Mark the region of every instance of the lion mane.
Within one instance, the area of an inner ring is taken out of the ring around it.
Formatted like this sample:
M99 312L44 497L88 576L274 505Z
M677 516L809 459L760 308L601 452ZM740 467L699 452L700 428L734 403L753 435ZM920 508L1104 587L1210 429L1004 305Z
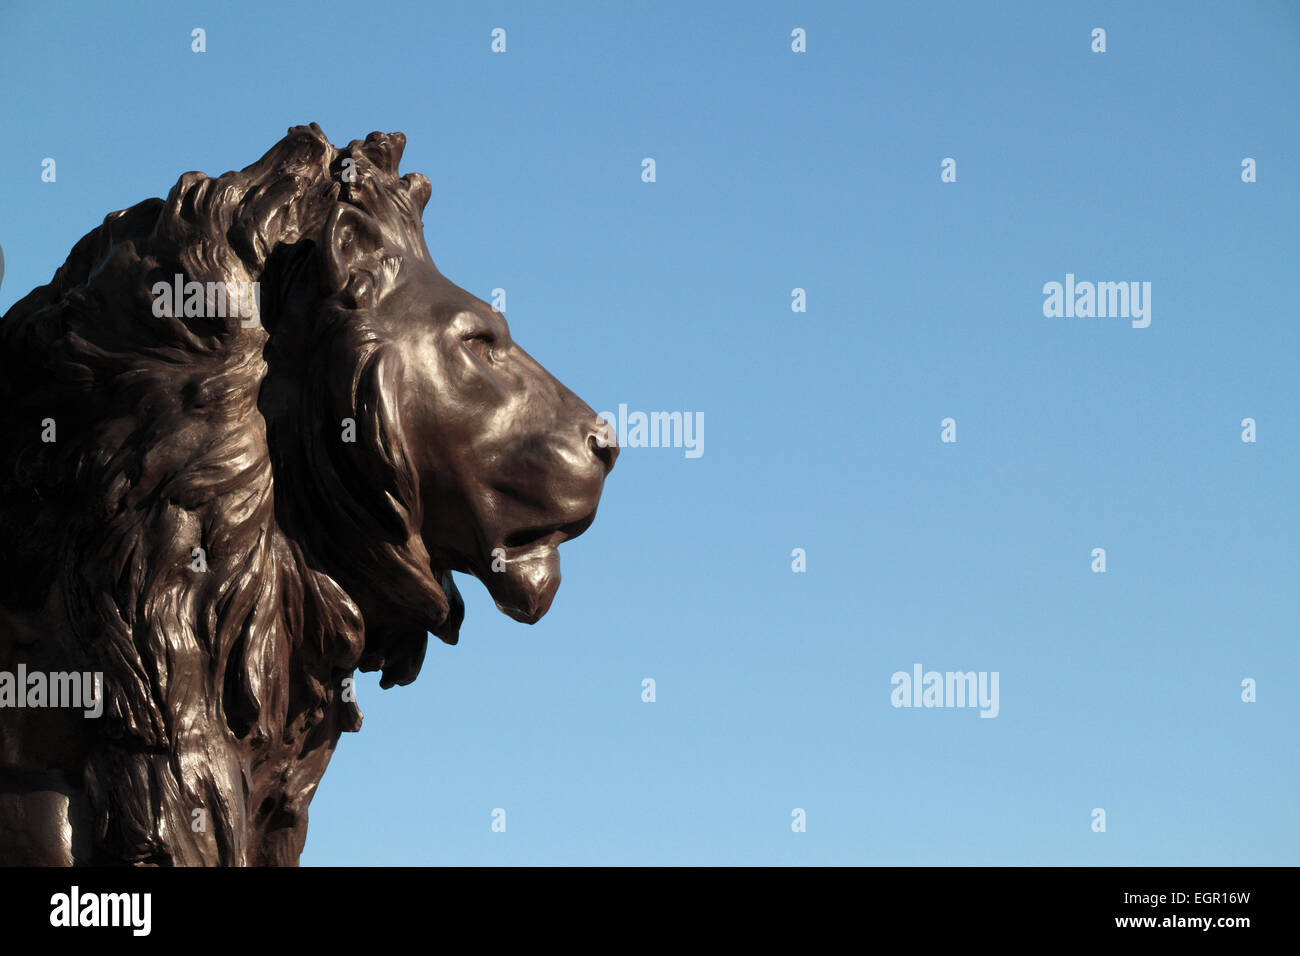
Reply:
M422 507L396 404L384 340L358 301L357 287L425 252L421 215L432 191L425 176L397 173L405 136L374 133L339 150L313 125L294 128L254 165L216 177L186 172L168 195L114 213L77 243L51 282L18 301L0 323L0 425L6 438L0 475L0 595L18 642L61 669L102 672L104 712L88 731L78 781L89 803L95 861L160 865L296 863L305 841L307 808L341 732L359 730L362 714L343 689L354 670L382 670L383 687L413 681L421 665L428 631L454 644L464 608L448 574L435 576L419 533ZM337 289L328 287L316 251L330 217L349 204L365 211L383 230L383 247ZM261 285L254 316L157 316L150 290L178 274L187 282ZM355 421L356 442L338 440L345 419Z

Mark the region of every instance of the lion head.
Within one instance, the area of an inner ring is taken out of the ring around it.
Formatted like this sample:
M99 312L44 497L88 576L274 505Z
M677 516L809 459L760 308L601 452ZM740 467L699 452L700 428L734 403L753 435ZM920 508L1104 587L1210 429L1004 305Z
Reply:
M397 174L405 136L374 133L339 150L314 125L294 128L256 164L216 178L187 172L167 197L114 213L77 244L52 281L16 303L0 324L0 414L5 462L0 478L0 667L103 673L103 717L0 709L0 859L178 864L296 862L305 838L307 806L341 732L359 728L360 713L341 688L354 669L381 670L383 686L409 683L420 670L428 632L455 644L465 610L450 572L476 575L505 614L531 624L546 614L560 582L558 544L588 528L618 449L605 422L514 342L503 315L440 275L426 247L421 218L431 187L421 174ZM5 839L6 823L42 816L63 841Z

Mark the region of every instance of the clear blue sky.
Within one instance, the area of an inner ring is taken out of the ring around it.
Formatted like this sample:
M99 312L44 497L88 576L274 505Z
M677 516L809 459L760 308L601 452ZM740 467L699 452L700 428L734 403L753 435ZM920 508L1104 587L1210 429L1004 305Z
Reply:
M75 241L111 211L166 192L186 169L216 174L252 163L292 125L317 121L337 145L376 129L408 134L404 166L433 180L425 233L441 270L480 297L502 286L515 337L594 408L703 412L706 450L626 449L611 477L595 527L562 548L564 581L550 615L532 629L498 615L480 584L461 579L468 609L459 647L432 643L419 680L386 692L362 676L363 732L345 736L314 802L304 863L1299 864L1297 561L1300 10L1294 3L950 3L286 4L0 5L0 239L6 262L0 310L52 276ZM1151 282L1152 323L1043 317L1043 285L1070 273L1082 280ZM999 672L1001 713L891 707L892 673L924 669ZM507 53L490 53L492 28L507 30ZM1090 52L1092 28L1107 29L1107 53ZM192 28L207 30L207 53L190 52ZM792 288L807 289L807 313L791 312ZM957 420L957 443L939 441L943 418ZM939 181L944 157L957 160L957 183ZM1241 182L1242 158L1256 159L1258 182ZM1242 679L1257 680L1258 702L1241 702ZM790 51L793 28L807 30L807 53ZM43 158L57 160L57 182L40 182ZM1240 441L1244 417L1257 420L1257 443ZM1091 572L1093 548L1106 548L1107 573ZM641 182L642 158L656 159L657 182ZM807 810L807 833L791 832L794 807ZM807 549L807 573L790 570L795 547ZM1107 833L1091 831L1094 807L1107 810ZM489 829L496 807L508 811L505 834ZM657 681L657 702L641 702L644 677Z

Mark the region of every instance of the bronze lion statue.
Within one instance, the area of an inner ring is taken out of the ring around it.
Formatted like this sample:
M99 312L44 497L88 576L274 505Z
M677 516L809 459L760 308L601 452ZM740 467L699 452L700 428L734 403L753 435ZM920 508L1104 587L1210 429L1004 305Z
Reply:
M361 715L349 689L354 670L382 670L381 686L411 683L421 668L428 632L454 645L465 609L450 572L478 576L503 612L530 624L546 614L560 581L557 545L588 528L618 448L604 421L513 341L503 315L440 275L425 244L421 215L432 191L425 176L397 173L405 136L375 133L337 149L315 124L294 128L256 164L218 177L185 173L168 195L116 212L77 243L52 280L13 305L0 327L0 863L54 865L294 865L304 847L308 806L342 732L359 730Z

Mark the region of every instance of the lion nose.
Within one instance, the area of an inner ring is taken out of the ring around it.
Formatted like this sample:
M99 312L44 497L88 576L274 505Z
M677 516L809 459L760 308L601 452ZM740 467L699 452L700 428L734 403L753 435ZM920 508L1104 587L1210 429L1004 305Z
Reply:
M604 464L606 475L612 469L620 451L615 431L612 426L602 419L598 419L588 437L587 444L597 458Z

